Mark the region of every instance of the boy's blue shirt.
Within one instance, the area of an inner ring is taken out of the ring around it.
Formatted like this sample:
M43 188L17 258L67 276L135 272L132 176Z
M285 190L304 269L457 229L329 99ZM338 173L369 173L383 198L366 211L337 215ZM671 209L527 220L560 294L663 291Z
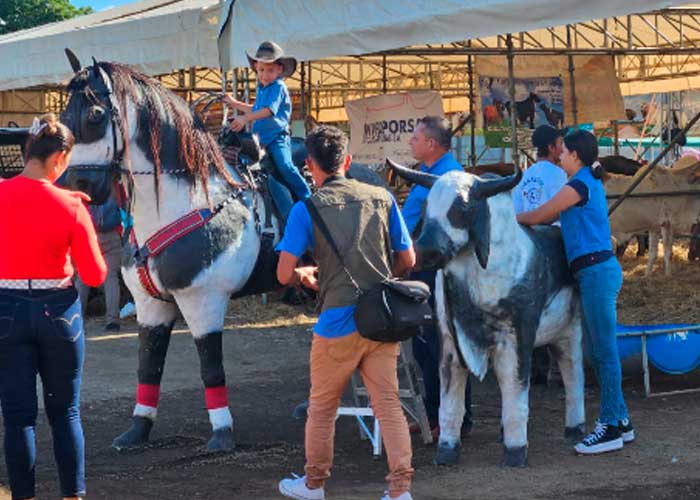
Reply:
M254 121L252 127L252 132L258 134L261 145L266 146L276 138L280 134L288 131L292 108L291 101L287 87L283 80L279 78L265 87L258 83L255 102L253 106L253 112L266 108L271 111L272 116Z

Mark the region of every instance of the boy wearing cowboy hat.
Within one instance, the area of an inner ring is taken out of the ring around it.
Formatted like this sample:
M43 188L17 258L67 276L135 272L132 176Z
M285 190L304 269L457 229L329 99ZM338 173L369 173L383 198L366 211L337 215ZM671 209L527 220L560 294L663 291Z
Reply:
M289 124L292 106L288 90L283 78L293 75L298 61L292 57L285 57L282 48L272 41L264 41L259 47L255 55L247 54L251 68L257 73L258 83L254 105L247 104L229 96L225 96L224 103L245 114L237 116L231 123L231 128L237 132L244 129L247 123L252 123L252 132L258 135L260 142L272 158L280 174L297 199L304 200L310 196L310 190L296 166L292 163Z

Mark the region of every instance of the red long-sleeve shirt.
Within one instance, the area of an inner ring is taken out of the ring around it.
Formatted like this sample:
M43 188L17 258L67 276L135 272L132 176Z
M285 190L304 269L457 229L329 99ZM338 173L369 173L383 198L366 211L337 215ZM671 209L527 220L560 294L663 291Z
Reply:
M89 286L99 286L105 279L107 270L88 211L82 203L85 195L56 187L46 180L35 180L20 175L0 183L0 279L61 279L72 276L74 271L71 259L75 262L82 280Z

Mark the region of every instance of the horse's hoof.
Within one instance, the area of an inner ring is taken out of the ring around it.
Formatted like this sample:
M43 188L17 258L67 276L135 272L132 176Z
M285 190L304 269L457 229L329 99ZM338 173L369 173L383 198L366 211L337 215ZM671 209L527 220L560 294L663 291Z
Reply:
M150 433L153 426L153 421L148 418L140 416L134 416L132 419L132 425L128 430L113 440L112 447L119 451L137 448L143 446L148 442Z
M434 461L435 465L444 466L456 465L459 463L460 453L461 448L460 444L456 444L455 446L451 446L446 443L439 443L437 448L437 452Z
M527 466L527 446L512 448L504 447L503 457L501 465L503 467L518 467L523 468Z
M235 447L232 428L226 427L214 431L212 436L207 444L207 451L214 452L228 452L233 451L234 447Z
M582 423L572 427L566 427L565 430L564 437L569 440L573 442L578 442L584 437L585 433L585 425L586 424Z

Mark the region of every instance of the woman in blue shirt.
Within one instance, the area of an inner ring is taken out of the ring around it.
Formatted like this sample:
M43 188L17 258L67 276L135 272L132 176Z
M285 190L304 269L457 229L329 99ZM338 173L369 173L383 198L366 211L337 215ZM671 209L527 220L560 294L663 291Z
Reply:
M561 155L561 167L569 176L569 182L549 201L537 209L516 215L518 222L527 225L547 224L559 218L568 262L580 289L584 332L591 346L593 362L601 393L600 414L594 431L574 447L579 454L595 454L622 449L624 442L634 441L634 430L630 422L621 386L621 370L616 337L616 299L622 284L622 270L612 250L605 192L601 181L602 167L597 163L598 149L596 137L587 131L577 131L565 137L563 151Z

